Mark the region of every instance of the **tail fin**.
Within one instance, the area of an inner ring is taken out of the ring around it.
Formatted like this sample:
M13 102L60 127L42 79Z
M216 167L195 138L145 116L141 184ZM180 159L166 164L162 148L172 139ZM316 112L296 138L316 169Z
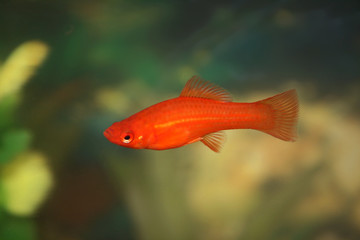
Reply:
M299 110L297 94L295 89L293 89L288 91L281 93L269 98L259 101L261 103L268 105L272 108L274 116L275 123L273 128L268 130L261 130L273 136L286 141L295 141L297 137L297 132L298 108Z

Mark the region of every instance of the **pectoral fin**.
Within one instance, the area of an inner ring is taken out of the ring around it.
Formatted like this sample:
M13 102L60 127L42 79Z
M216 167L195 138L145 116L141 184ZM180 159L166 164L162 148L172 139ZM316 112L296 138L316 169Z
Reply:
M225 140L225 133L221 131L220 132L216 132L205 135L201 140L202 142L212 150L216 152L220 152L222 145Z

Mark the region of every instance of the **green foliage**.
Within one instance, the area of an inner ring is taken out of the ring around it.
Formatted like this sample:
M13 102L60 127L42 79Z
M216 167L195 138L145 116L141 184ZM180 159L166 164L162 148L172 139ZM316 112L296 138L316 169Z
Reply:
M16 95L11 95L4 97L0 102L0 131L5 128L11 126L12 122L13 124L14 112L15 110L18 105L19 101L19 97Z
M0 164L4 164L8 162L13 159L16 155L26 150L28 147L30 143L31 139L31 135L27 130L21 129L18 129L14 130L10 130L6 132L5 133L1 138L0 153Z
M31 219L13 218L10 217L6 219L8 220L2 222L0 228L0 239L13 240L33 240L37 239L36 237L34 224L33 223Z
M0 164L4 164L8 162L21 152L27 149L31 140L31 134L27 130L21 129L12 129L14 122L14 113L20 101L18 95L14 94L7 96L0 101L0 132L2 133L0 136Z
M0 180L0 222L2 222L4 218L3 210L2 206L4 203L4 201L5 197L2 183Z

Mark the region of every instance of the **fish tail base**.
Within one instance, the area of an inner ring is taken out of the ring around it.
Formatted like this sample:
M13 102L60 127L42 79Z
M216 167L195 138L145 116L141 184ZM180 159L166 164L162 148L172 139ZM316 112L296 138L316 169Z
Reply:
M295 89L290 90L274 96L263 100L259 102L270 106L272 110L274 122L273 128L262 131L280 139L287 141L295 141L297 137L297 128L298 114L299 108L297 94Z

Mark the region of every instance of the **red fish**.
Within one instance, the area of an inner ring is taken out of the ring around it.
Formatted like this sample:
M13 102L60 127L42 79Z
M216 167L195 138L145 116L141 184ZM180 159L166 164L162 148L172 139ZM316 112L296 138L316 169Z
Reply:
M255 129L269 134L280 139L287 141L295 141L296 137L296 129L298 113L298 103L296 91L293 89L263 100L251 103L235 103L227 91L194 75L186 84L179 97L164 101L151 106L119 122L116 122L104 132L105 137L111 142L125 147L139 149L149 149L162 150L180 147L192 143L200 141L214 151L219 153L225 136L222 130L233 129Z

